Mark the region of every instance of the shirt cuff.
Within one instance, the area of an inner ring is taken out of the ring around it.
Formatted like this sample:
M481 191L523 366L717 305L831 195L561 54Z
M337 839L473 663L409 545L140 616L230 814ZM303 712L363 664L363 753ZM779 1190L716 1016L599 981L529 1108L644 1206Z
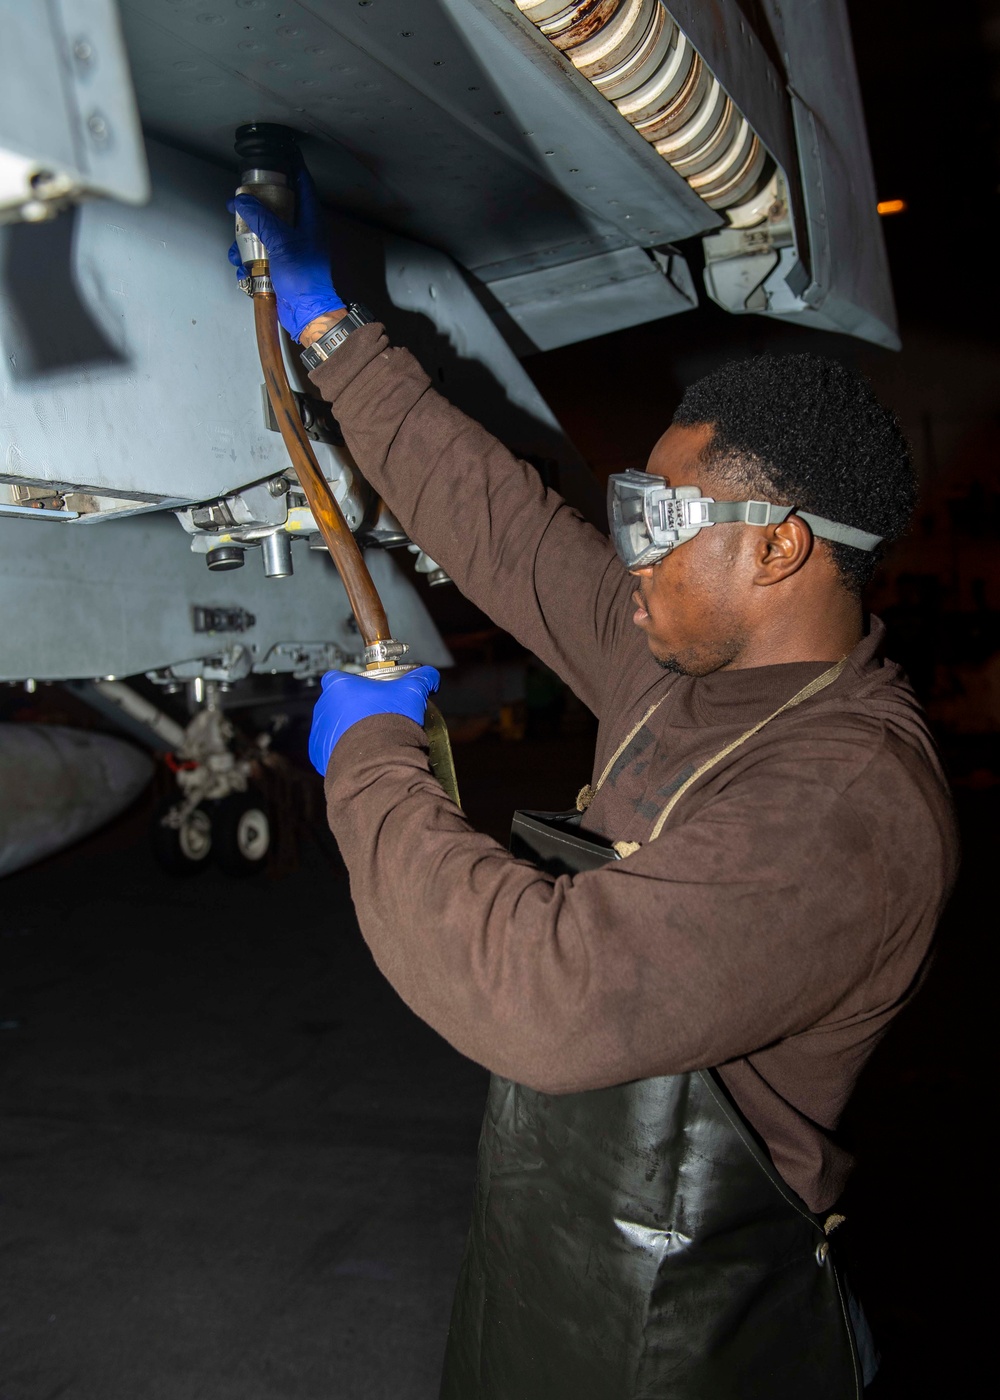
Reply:
M381 714L368 717L353 724L338 741L331 755L325 780L327 796L332 810L349 802L363 792L371 789L374 780L385 776L391 770L409 769L424 775L430 774L427 736L422 726L407 717L396 714Z

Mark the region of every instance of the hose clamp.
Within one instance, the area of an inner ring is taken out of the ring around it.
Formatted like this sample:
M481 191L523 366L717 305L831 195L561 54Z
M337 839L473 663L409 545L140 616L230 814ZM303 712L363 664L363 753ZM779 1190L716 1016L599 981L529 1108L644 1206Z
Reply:
M274 289L270 276L265 274L238 279L239 289L251 296L273 294Z
M392 639L378 641L364 648L363 657L366 667L398 663L409 649L407 645Z

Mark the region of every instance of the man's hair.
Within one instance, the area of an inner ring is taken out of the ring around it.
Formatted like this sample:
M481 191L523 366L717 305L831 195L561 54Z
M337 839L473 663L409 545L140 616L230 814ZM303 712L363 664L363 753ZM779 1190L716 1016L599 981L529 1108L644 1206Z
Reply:
M680 425L709 424L715 431L702 459L748 496L790 506L882 536L886 544L904 533L916 501L916 480L909 449L895 415L879 403L868 381L836 360L812 354L763 355L726 364L688 387L673 418ZM884 547L869 552L836 542L826 542L845 587L858 594L871 577Z

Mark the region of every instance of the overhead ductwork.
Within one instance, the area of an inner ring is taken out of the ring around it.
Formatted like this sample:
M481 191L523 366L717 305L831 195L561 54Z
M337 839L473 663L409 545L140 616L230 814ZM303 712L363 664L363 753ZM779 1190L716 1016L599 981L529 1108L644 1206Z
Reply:
M687 183L710 208L724 212L744 203L770 178L774 165L758 135L659 0L558 0L515 0L516 6Z

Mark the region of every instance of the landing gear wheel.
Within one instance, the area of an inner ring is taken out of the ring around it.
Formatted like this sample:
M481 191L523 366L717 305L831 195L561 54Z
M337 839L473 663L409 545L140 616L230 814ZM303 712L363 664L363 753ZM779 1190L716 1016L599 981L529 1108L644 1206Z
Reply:
M150 837L154 858L168 874L188 876L206 869L213 847L213 824L208 812L200 807L191 812L180 827L165 825L163 820L171 810L177 808L183 800L178 796L172 795L162 799L154 811L150 827Z
M234 794L216 804L212 820L213 853L219 866L230 875L241 877L257 874L265 868L272 841L272 827L267 805L260 793L252 789L245 793Z

